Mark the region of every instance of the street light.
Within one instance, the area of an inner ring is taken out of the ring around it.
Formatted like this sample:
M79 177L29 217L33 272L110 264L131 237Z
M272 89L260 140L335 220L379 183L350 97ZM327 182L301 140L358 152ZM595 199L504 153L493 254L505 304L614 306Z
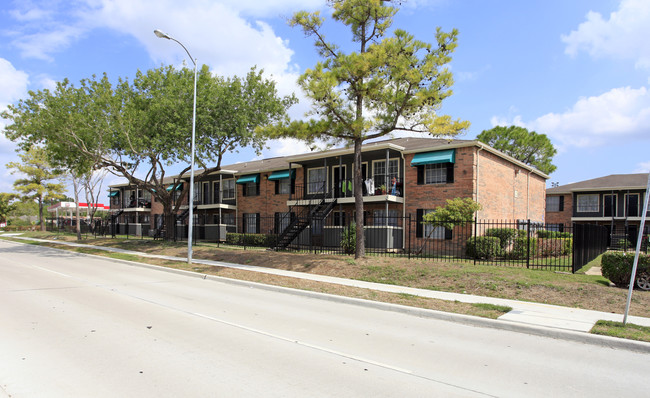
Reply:
M193 113L191 149L190 187L189 198L188 202L189 208L188 242L188 249L187 262L190 266L192 263L192 249L193 229L194 219L193 221L194 193L194 175L195 153L195 135L196 121L197 77L197 64L196 59L193 59L190 53L182 43L160 30L156 29L153 33L158 37L174 41L180 45L187 53L194 65L194 90Z

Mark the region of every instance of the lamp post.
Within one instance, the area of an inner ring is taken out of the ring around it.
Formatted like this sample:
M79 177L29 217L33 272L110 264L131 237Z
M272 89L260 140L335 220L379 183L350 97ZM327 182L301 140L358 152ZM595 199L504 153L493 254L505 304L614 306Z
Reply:
M194 221L193 217L194 197L194 175L195 153L195 135L196 121L197 77L197 64L196 59L193 59L190 53L182 43L165 33L157 29L153 33L158 37L174 41L180 45L187 53L194 65L194 89L193 112L191 147L191 158L190 181L190 188L188 204L189 208L188 242L188 248L187 263L191 265L192 263L192 245Z

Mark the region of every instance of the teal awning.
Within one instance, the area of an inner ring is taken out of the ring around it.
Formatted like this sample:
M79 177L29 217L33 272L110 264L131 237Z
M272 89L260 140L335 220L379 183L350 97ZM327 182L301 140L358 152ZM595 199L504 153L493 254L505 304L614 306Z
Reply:
M286 169L288 170L274 171L267 179L273 181L277 180L288 179L288 178L295 179L295 170L290 170Z
M120 192L121 191L111 191L108 196L111 197L119 196Z
M174 184L171 185L166 188L167 191L171 191L173 188L175 191L182 190L182 183L177 183L175 189L174 188Z
M260 179L259 177L260 177L259 173L257 174L245 175L240 177L236 182L238 184L254 183L258 183Z
M432 152L420 153L415 154L411 163L411 166L418 166L430 164L455 163L455 149L450 149L448 150L436 151Z

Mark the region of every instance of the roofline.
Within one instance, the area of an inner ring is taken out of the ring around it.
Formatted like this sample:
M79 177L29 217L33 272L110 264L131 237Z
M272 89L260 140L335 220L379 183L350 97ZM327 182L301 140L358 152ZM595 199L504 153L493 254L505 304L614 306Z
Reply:
M354 147L345 147L336 149L314 152L304 154L294 155L284 157L288 162L299 161L317 160L325 157L329 157L340 156L354 153ZM387 142L381 142L377 143L369 143L362 146L362 153L376 150L387 149L391 149L402 152L406 149L405 148L395 144ZM326 156L322 155L326 154Z

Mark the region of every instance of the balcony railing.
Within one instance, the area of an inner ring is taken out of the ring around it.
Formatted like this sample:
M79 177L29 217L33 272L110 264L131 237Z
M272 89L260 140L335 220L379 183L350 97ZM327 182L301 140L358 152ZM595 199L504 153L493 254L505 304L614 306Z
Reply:
M352 179L343 179L345 180L335 182L332 186L326 186L324 182L309 183L306 185L296 184L295 189L295 193L290 196L290 200L316 200L321 199L331 192L333 198L343 198L354 197L355 186ZM379 195L391 195L399 197L403 197L403 183L401 179L394 178L390 178L391 183L387 185L382 183L377 184L377 181L382 182L389 178L385 176L377 176L365 180L362 186L362 195L365 197Z

